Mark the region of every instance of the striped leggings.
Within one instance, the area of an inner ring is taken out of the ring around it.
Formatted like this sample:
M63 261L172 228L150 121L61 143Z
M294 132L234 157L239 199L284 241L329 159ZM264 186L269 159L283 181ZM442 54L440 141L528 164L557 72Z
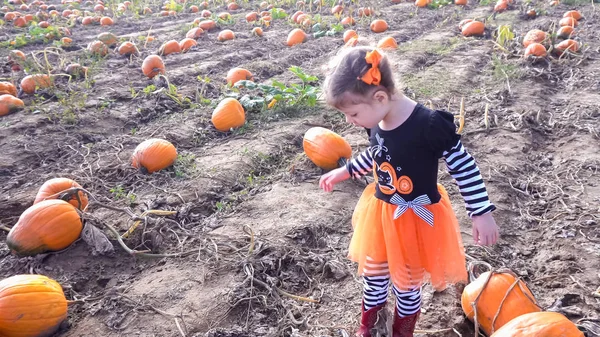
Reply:
M364 276L363 279L364 291L363 296L364 310L366 311L372 308L383 304L387 301L388 291L390 283L390 278L389 274L384 276ZM398 314L401 317L409 316L419 311L421 307L421 287L410 291L399 291L393 284L393 292L396 298L396 306Z

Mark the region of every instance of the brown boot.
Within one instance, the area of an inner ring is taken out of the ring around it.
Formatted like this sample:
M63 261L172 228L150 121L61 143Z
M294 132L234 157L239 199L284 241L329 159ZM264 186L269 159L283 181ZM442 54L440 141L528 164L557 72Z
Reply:
M385 303L381 305L372 308L366 311L364 309L364 302L361 307L362 309L362 314L360 327L356 334L357 337L371 337L371 333L370 331L375 325L377 321L378 313L380 311L385 307Z
M413 337L414 332L416 324L420 314L420 310L410 316L402 317L399 316L396 309L394 316L393 327L393 337Z

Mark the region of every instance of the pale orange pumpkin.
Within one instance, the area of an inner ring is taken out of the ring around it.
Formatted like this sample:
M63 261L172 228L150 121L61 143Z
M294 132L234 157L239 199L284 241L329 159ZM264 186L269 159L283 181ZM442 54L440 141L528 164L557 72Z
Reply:
M61 285L54 280L42 275L23 274L9 277L0 281L0 326L0 336L11 337L32 337L51 336L59 328L61 323L67 318L68 310L68 305Z
M250 23L254 22L258 20L258 13L254 12L249 12L251 13L246 14L245 18L248 23Z
M139 51L135 44L131 42L127 41L121 44L118 49L118 53L121 55L126 56L135 55L139 55Z
M472 21L463 25L463 26L461 30L462 35L466 37L473 36L479 36L483 35L485 30L485 26L483 22L477 21Z
M236 83L241 80L247 80L254 81L253 76L251 72L246 69L237 67L229 70L226 77L227 82L228 86L232 86Z
M217 37L217 40L221 42L222 42L235 39L235 35L234 32L228 29L227 29L220 31Z
M263 36L263 31L261 27L255 27L253 28L251 33L256 36L261 37Z
M190 50L193 47L197 45L197 43L195 39L189 38L184 38L183 40L179 42L180 46L182 52L186 52Z
M153 173L171 166L177 158L177 151L174 145L170 142L163 139L154 138L143 141L136 147L132 155L132 166L140 170L145 173Z
M177 53L181 53L181 47L178 41L174 40L170 40L164 43L163 44L159 49L158 54L162 56L163 55L165 56L171 54Z
M377 48L386 49L394 49L398 48L398 45L396 41L393 37L384 37L378 42L377 47Z
M540 44L545 41L548 37L547 33L543 31L537 29L533 29L533 30L528 31L523 40L523 45L524 47L528 47L531 43L540 43Z
M3 94L5 95L0 95L0 116L3 116L16 111L23 108L24 106L24 102L20 99L12 95L8 94Z
M142 71L147 77L152 78L160 74L165 74L165 66L163 61L161 57L157 55L148 55L144 60L142 66Z
M576 41L571 39L567 39L557 44L554 48L558 54L562 56L566 51L575 52L579 51L579 43Z
M34 94L37 89L40 88L42 89L50 87L53 83L52 79L49 75L45 74L36 74L32 75L28 75L21 80L20 85L22 91L27 94ZM100 43L103 45L102 43L98 41Z
M547 56L547 51L546 49L542 44L538 43L530 43L525 50L524 55L526 57L530 56L530 55L538 57L543 57Z
M463 311L470 320L474 322L474 307L477 307L477 319L479 326L488 336L517 316L528 313L541 311L533 295L523 280L518 280L510 270L503 271L485 272L464 288L461 299L461 303Z
M349 42L347 41L354 37L358 37L358 35L356 31L354 30L346 30L343 35L343 39L344 43L345 43Z
M200 21L199 27L203 29L205 31L209 31L216 28L216 23L212 20L205 20L201 22Z
M306 33L301 29L298 28L294 29L288 34L286 42L287 46L293 46L305 42L307 38L307 37Z
M578 21L582 19L583 17L579 11L575 10L571 10L564 13L563 17L571 17Z
M429 2L429 0L415 0L415 6L422 8L427 6Z
M52 178L54 179L47 180L40 188L33 203L35 204L44 200L57 199L65 200L78 209L83 210L88 206L88 197L86 193L82 191L75 193L70 193L69 199L66 199L61 196L61 193L72 188L82 188L82 186L72 179L66 178Z
M563 26L556 32L557 36L564 39L568 39L574 36L575 35L574 30L574 28L570 26Z
M340 159L350 159L353 150L345 139L336 133L328 129L321 127L312 127L304 133L303 142L303 149L308 158L317 166L327 170L333 169L341 166Z
M114 23L113 19L112 19L109 17L102 17L100 20L100 25L102 26L106 26L113 25Z
M472 19L464 19L460 21L458 27L459 30L462 30L462 27L468 23L471 22L475 21Z
M8 247L15 253L20 256L30 256L52 251L58 251L66 248L70 245L79 237L83 227L81 219L79 214L74 206L65 201L57 199L51 199L38 202L27 209L22 213L18 221L11 229L6 239Z
M561 26L565 26L576 27L578 26L578 20L571 16L570 16L562 18L559 22L560 27Z
M245 121L245 112L243 107L240 102L233 98L229 97L222 100L213 111L211 120L216 129L220 131L225 132L238 127L244 125Z
M534 312L521 315L511 320L495 332L491 337L584 337L583 332L579 330L575 324L562 314L555 312Z
M385 31L388 29L388 25L386 21L381 19L378 19L371 22L370 27L371 30L376 33L380 33Z
M356 22L355 19L349 16L344 18L339 22L344 26L350 26L355 25Z
M105 56L107 55L109 50L108 49L107 45L102 42L98 40L97 40L90 42L87 47L87 50L93 55L101 56Z
M204 31L202 28L196 27L197 28L193 28L186 33L186 38L196 39L200 38Z
M9 82L0 82L0 95L4 95L6 94L14 96L17 96L18 93L15 85Z
M100 33L97 37L97 40L101 41L105 44L110 47L116 45L117 41L118 43L118 38L113 34L109 32L102 32L104 33Z

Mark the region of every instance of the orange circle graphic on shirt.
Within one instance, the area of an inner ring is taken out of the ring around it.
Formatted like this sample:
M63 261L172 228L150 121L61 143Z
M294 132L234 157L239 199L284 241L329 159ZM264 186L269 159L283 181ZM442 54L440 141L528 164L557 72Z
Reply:
M375 173L377 180L378 185L381 192L387 195L391 195L395 193L397 189L396 178L396 171L389 162L385 162L380 165L375 164L375 169L376 169Z
M413 190L413 184L411 180L408 176L401 176L398 180L397 187L398 185L398 191L403 194L410 194Z

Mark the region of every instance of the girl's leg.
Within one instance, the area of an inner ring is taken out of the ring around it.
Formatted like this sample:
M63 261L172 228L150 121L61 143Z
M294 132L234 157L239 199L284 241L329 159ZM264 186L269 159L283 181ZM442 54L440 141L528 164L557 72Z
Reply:
M363 270L363 294L362 311L361 324L356 336L365 337L371 337L370 331L374 326L377 321L377 315L380 310L384 308L386 303L390 281L390 277L387 262L375 262L370 260L365 266L365 270Z
M393 337L413 337L416 323L420 314L421 304L421 287L408 291L400 291L393 285L393 291L396 297L396 307L393 326Z

